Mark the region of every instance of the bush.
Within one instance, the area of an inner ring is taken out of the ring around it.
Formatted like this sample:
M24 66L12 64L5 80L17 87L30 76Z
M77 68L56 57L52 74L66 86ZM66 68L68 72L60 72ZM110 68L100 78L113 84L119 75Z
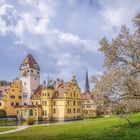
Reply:
M30 125L36 124L35 123L35 119L33 118L28 118L27 120L27 124Z
M6 111L4 109L0 109L0 118L6 118Z

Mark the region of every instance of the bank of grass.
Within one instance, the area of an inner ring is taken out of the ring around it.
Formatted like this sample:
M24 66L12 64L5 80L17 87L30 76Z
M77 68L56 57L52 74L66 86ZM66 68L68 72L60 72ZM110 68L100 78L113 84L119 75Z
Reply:
M0 132L1 132L12 130L17 128L15 127L0 127Z
M130 115L131 121L137 125L132 126L128 125L127 121L123 119L115 117L115 116L100 118L98 118L86 120L75 122L70 122L62 124L59 124L55 125L55 124L48 126L32 126L22 131L14 133L4 135L0 135L0 140L51 140L100 140L139 140L140 138L140 112L136 114Z

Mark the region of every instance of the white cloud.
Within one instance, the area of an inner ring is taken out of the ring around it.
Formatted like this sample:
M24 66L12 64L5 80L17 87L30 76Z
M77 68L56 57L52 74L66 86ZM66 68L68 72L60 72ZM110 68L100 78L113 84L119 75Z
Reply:
M85 67L89 67L90 73L98 73L98 71L102 71L101 65L101 57L97 50L99 47L98 42L104 35L110 38L116 34L120 28L121 24L126 24L130 25L132 19L135 15L140 7L139 5L139 1L135 0L135 2L128 0L123 0L113 1L111 0L95 1L95 3L91 4L87 1L81 0L82 1L67 0L69 1L61 0L62 1L54 0L20 0L15 2L8 0L7 1L1 0L0 3L0 35L7 36L11 33L15 37L13 41L15 46L21 46L30 51L38 53L38 56L41 57L40 65L44 67L43 75L46 75L46 71L53 77L60 77L66 79L70 78L72 74L77 74L81 79L80 74L83 70L84 72ZM47 70L49 66L51 69Z

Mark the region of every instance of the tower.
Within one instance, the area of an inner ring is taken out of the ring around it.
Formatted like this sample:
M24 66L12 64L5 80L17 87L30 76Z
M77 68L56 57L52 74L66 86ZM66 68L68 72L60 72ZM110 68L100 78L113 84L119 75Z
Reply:
M85 90L84 88L85 92L89 92L90 93L89 81L88 76L88 70L86 68L86 72L85 83Z
M20 67L20 79L22 82L22 100L23 98L22 102L23 100L22 104L26 104L29 105L30 103L30 98L31 96L38 87L40 84L40 69L38 64L35 60L31 54L28 54L25 58Z

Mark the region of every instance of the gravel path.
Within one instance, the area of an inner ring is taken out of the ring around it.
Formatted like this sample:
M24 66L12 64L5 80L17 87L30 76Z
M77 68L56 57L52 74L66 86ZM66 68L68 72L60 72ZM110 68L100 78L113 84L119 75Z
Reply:
M30 126L18 126L17 129L7 131L1 132L0 133L1 134L5 134L17 132L25 129L29 127Z

